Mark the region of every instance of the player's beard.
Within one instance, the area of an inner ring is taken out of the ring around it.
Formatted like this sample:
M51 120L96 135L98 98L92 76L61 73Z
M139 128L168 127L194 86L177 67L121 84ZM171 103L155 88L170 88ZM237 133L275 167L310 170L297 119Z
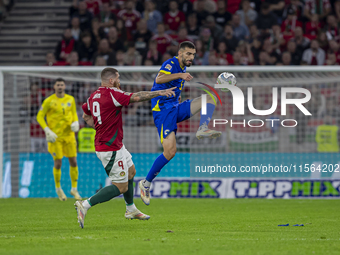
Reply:
M189 61L184 59L183 57L182 60L182 61L186 67L190 67L192 64L192 60L190 63Z

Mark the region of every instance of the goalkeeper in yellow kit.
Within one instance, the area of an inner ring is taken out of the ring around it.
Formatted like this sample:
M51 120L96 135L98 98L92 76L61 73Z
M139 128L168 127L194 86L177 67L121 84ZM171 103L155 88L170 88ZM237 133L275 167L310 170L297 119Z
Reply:
M70 193L78 200L82 200L77 190L78 172L77 159L76 161L77 153L77 146L74 132L79 131L79 124L74 97L65 93L65 81L58 77L54 85L55 94L52 95L45 99L37 115L37 120L38 122L45 132L47 143L48 141L48 150L52 155L54 162L53 172L56 190L57 195L61 201L65 201L67 198L61 187L60 181L61 177L61 168L63 155L69 159L70 167L70 173L72 189ZM46 115L47 125L45 120Z

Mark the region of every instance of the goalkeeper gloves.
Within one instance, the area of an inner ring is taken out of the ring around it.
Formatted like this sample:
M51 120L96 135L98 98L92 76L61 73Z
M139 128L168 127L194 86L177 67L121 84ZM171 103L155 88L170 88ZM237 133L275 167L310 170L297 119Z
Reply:
M57 137L59 137L52 131L51 131L49 127L47 127L44 129L45 133L47 142L55 143L53 142L55 142Z
M80 122L76 121L72 123L71 126L71 130L74 132L78 132L79 130L79 123Z

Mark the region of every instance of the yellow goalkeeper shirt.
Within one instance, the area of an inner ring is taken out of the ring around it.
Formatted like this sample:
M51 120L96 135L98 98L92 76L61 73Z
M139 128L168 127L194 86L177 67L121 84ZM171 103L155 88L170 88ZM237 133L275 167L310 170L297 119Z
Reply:
M74 121L78 121L78 116L77 116L75 100L73 96L65 94L63 98L59 98L54 94L45 99L37 115L37 120L40 125L43 129L48 126L59 138L74 135L74 132L71 131L71 125ZM47 124L45 121L45 115L46 116Z

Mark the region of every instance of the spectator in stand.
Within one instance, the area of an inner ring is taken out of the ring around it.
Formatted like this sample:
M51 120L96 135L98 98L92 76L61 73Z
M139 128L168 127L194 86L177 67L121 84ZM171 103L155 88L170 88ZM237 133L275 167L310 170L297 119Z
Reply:
M101 39L106 38L106 34L103 27L100 26L100 24L99 20L95 18L95 19L92 20L92 32L93 40L96 41L97 45L99 43Z
M337 59L335 53L334 53L331 51L327 53L327 58L324 65L339 65L339 62L338 64Z
M242 3L242 9L236 11L236 14L238 14L240 18L241 24L244 25L248 26L248 27L254 23L258 15L256 11L252 9L250 4L250 0L243 0Z
M72 51L68 56L66 64L66 66L90 66L93 64L89 61L83 62L84 61L79 61L79 59L78 52L76 51Z
M207 65L209 64L208 60L209 58L209 52L207 52L204 50L203 43L201 40L197 40L195 41L196 51L196 55L194 59L194 64L197 65Z
M203 28L200 34L201 35L200 38L203 44L203 47L204 51L209 51L213 50L214 44L214 40L212 36L209 28Z
M334 39L338 41L339 41L339 28L336 17L333 15L328 15L327 18L327 24L324 29L325 29L328 41L329 40Z
M92 14L87 10L87 6L85 2L79 2L79 4L77 4L77 0L73 0L73 4L70 9L70 16L71 18L76 17L78 17L80 22L80 28L83 32L84 31L91 28Z
M192 37L194 37L194 39L197 39L199 35L199 28L197 22L197 14L195 13L191 13L188 17L187 21L187 25L188 35Z
M290 40L287 45L287 50L291 55L291 61L292 65L300 65L301 60L302 56L302 52L298 51L297 50L296 42L292 40Z
M93 17L98 16L100 12L100 4L98 0L86 0L85 3L86 1L87 10L91 13Z
M286 6L283 12L283 19L286 19L288 15L288 13L287 13L289 9L293 9L294 10L298 20L301 21L303 21L302 17L303 11L303 3L301 1L297 0L290 0L290 4Z
M169 34L176 34L177 31L180 26L185 26L185 17L184 13L178 10L178 5L176 1L170 1L169 4L169 12L168 12L164 15L164 19L165 29Z
M227 24L224 29L224 33L220 40L225 42L227 47L229 51L233 52L235 51L237 46L238 46L239 41L234 35L233 29L231 25Z
M151 30L150 32L147 27L147 21L144 19L142 19L138 22L137 27L137 31L134 35L135 46L138 52L143 56L146 52L148 49L148 43L150 40L152 36Z
M262 50L267 52L269 56L269 58L268 62L271 64L276 64L276 63L280 58L280 52L278 48L276 47L279 45L273 45L270 39L271 38L266 38L263 43Z
M252 43L251 50L254 58L254 62L257 63L259 62L259 55L261 51L262 45L261 39L262 38L258 37L254 39Z
M179 45L177 41L176 40L172 40L172 42L171 42L169 47L168 48L167 53L168 53L172 56L176 56L178 53L178 47Z
M95 66L107 66L106 60L102 57L100 57L98 56L95 60Z
M233 53L233 64L231 64L236 66L241 65L245 65L241 63L241 58L242 56L240 52L236 51Z
M287 51L285 52L283 52L281 59L282 64L285 66L287 66L292 65L292 61L291 54Z
M172 40L172 38L168 35L165 32L165 26L162 22L157 25L157 29L158 33L154 35L151 39L157 41L157 48L160 53L163 54L167 51L167 47L169 47Z
M176 40L177 41L177 45L178 45L183 42L186 41L192 41L192 40L188 38L188 32L186 27L181 27L178 32L178 36Z
M234 14L232 17L231 25L232 25L234 33L234 36L239 40L246 40L248 37L249 39L249 30L247 26L246 25L242 25L240 21L240 17L238 14Z
M304 50L308 48L310 43L310 40L308 38L304 37L302 28L300 27L296 27L294 35L294 38L291 40L295 41L295 42L297 46L297 51L304 52Z
M120 50L118 50L116 54L117 64L117 66L125 66L124 59L125 59L125 55L124 51Z
M205 25L201 22L204 21L209 14L210 13L205 10L205 0L197 0L196 3L196 7L195 11L197 16L197 23L200 28L201 25Z
M227 53L227 47L225 43L225 42L222 41L218 43L217 51L216 54L215 53L217 59L218 65L229 65L233 63L233 59L231 54L229 53Z
M257 65L264 66L269 65L273 65L270 62L270 58L269 54L265 51L261 51L259 54L259 59L258 63L255 64Z
M162 22L163 18L161 12L155 9L155 2L152 0L150 0L145 2L145 10L143 13L143 18L147 21L147 25L148 29L149 30L154 34L156 34L157 30L157 24Z
M100 21L100 27L104 28L105 33L108 33L110 27L114 25L116 22L117 18L115 14L113 13L112 13L110 5L108 2L106 2L102 4L102 7L100 12L98 16L98 20Z
M186 15L184 16L188 16L191 12L192 14L193 9L193 5L191 1L187 0L178 0L179 10L183 12Z
M93 59L93 63L98 56L102 57L106 60L107 64L107 65L112 66L116 65L117 61L116 60L115 51L112 51L109 46L109 43L107 39L102 39L99 44L98 51L94 54Z
M209 55L208 61L208 65L212 65L214 66L219 64L214 51L212 51Z
M128 49L125 54L124 59L124 64L128 66L140 66L142 62L142 58L138 51L136 50L134 42L130 42L128 46Z
M269 4L269 8L270 12L271 12L275 15L277 19L277 23L281 24L282 20L283 13L285 5L285 1L283 0L265 0L265 2Z
M162 55L161 54L157 49L158 48L158 44L156 40L151 40L149 41L148 50L144 56L143 61L145 61L145 59L150 59L155 63L153 64L157 65L161 64Z
M311 44L309 49L307 49L303 52L302 61L307 63L309 65L324 65L325 59L325 51L320 48L317 40L312 40Z
M248 41L250 43L251 43L257 38L260 36L260 33L255 24L254 24L249 27L250 35Z
M134 2L130 0L128 0L125 4L125 8L118 13L118 18L122 19L125 23L124 24L126 31L127 37L127 41L133 41L133 35L137 27L137 24L141 17L141 15L135 8Z
M308 19L309 20L311 20L313 14L315 13L319 15L319 18L321 21L325 19L327 15L331 13L331 5L329 1L330 0L307 0L305 1L304 10L304 17Z
M72 52L75 46L75 41L72 36L71 29L68 28L64 30L63 38L57 45L55 52L56 59L59 61L64 61L66 60L68 55Z
M215 20L213 16L212 15L208 15L210 16L207 16L205 24L206 27L209 28L215 41L217 41L220 36L223 32L223 28L219 25L215 23Z
M80 26L80 22L78 17L73 17L71 20L71 25L69 27L71 30L72 37L77 41L79 40L80 34L81 33Z
M145 59L143 63L144 66L153 66L154 64L153 60L151 59Z
M222 0L218 0L217 3L217 10L213 15L215 19L215 22L219 25L224 28L226 24L230 21L231 21L232 16L226 9L226 1Z
M118 36L117 28L113 26L111 27L110 28L107 37L109 43L109 47L113 50L117 52L119 50L125 51L125 48L123 43Z
M118 19L117 22L116 26L118 35L118 37L123 43L125 47L126 45L127 33L125 28L124 25L124 21L120 19Z
M282 22L281 26L281 30L283 34L288 35L293 35L294 32L296 27L302 27L302 22L298 21L295 10L292 8L291 8L287 10L287 18Z
M53 53L52 52L48 52L46 55L45 59L46 59L45 67L46 66L54 66L57 62Z
M320 24L318 14L313 14L310 21L308 21L305 25L305 35L308 35L310 37L316 38L317 35L321 28L321 22Z
M334 14L336 17L338 22L340 22L340 0L335 0L334 5Z
M252 53L251 50L250 44L249 44L244 41L240 41L236 50L237 52L238 50L241 54L241 63L244 65L253 65L254 62L254 58Z
M329 43L329 51L327 52L331 52L334 53L336 57L336 60L339 64L340 62L340 55L339 48L340 48L338 43L334 40L330 40Z
M81 34L81 40L77 43L77 47L76 48L79 56L79 60L82 61L91 61L94 53L97 51L97 45L94 40L93 40L91 35L90 32L86 31Z
M272 26L273 25L278 23L277 21L277 17L272 13L270 8L270 4L266 2L264 2L261 7L261 11L259 16L257 18L255 24L256 24L258 29L261 30L266 31L266 30L271 28Z
M167 52L163 54L161 61L161 63L163 63L174 56L171 55Z
M321 29L318 33L317 39L319 43L319 47L323 49L326 53L327 52L329 47L329 43L327 37L326 32L322 30Z

